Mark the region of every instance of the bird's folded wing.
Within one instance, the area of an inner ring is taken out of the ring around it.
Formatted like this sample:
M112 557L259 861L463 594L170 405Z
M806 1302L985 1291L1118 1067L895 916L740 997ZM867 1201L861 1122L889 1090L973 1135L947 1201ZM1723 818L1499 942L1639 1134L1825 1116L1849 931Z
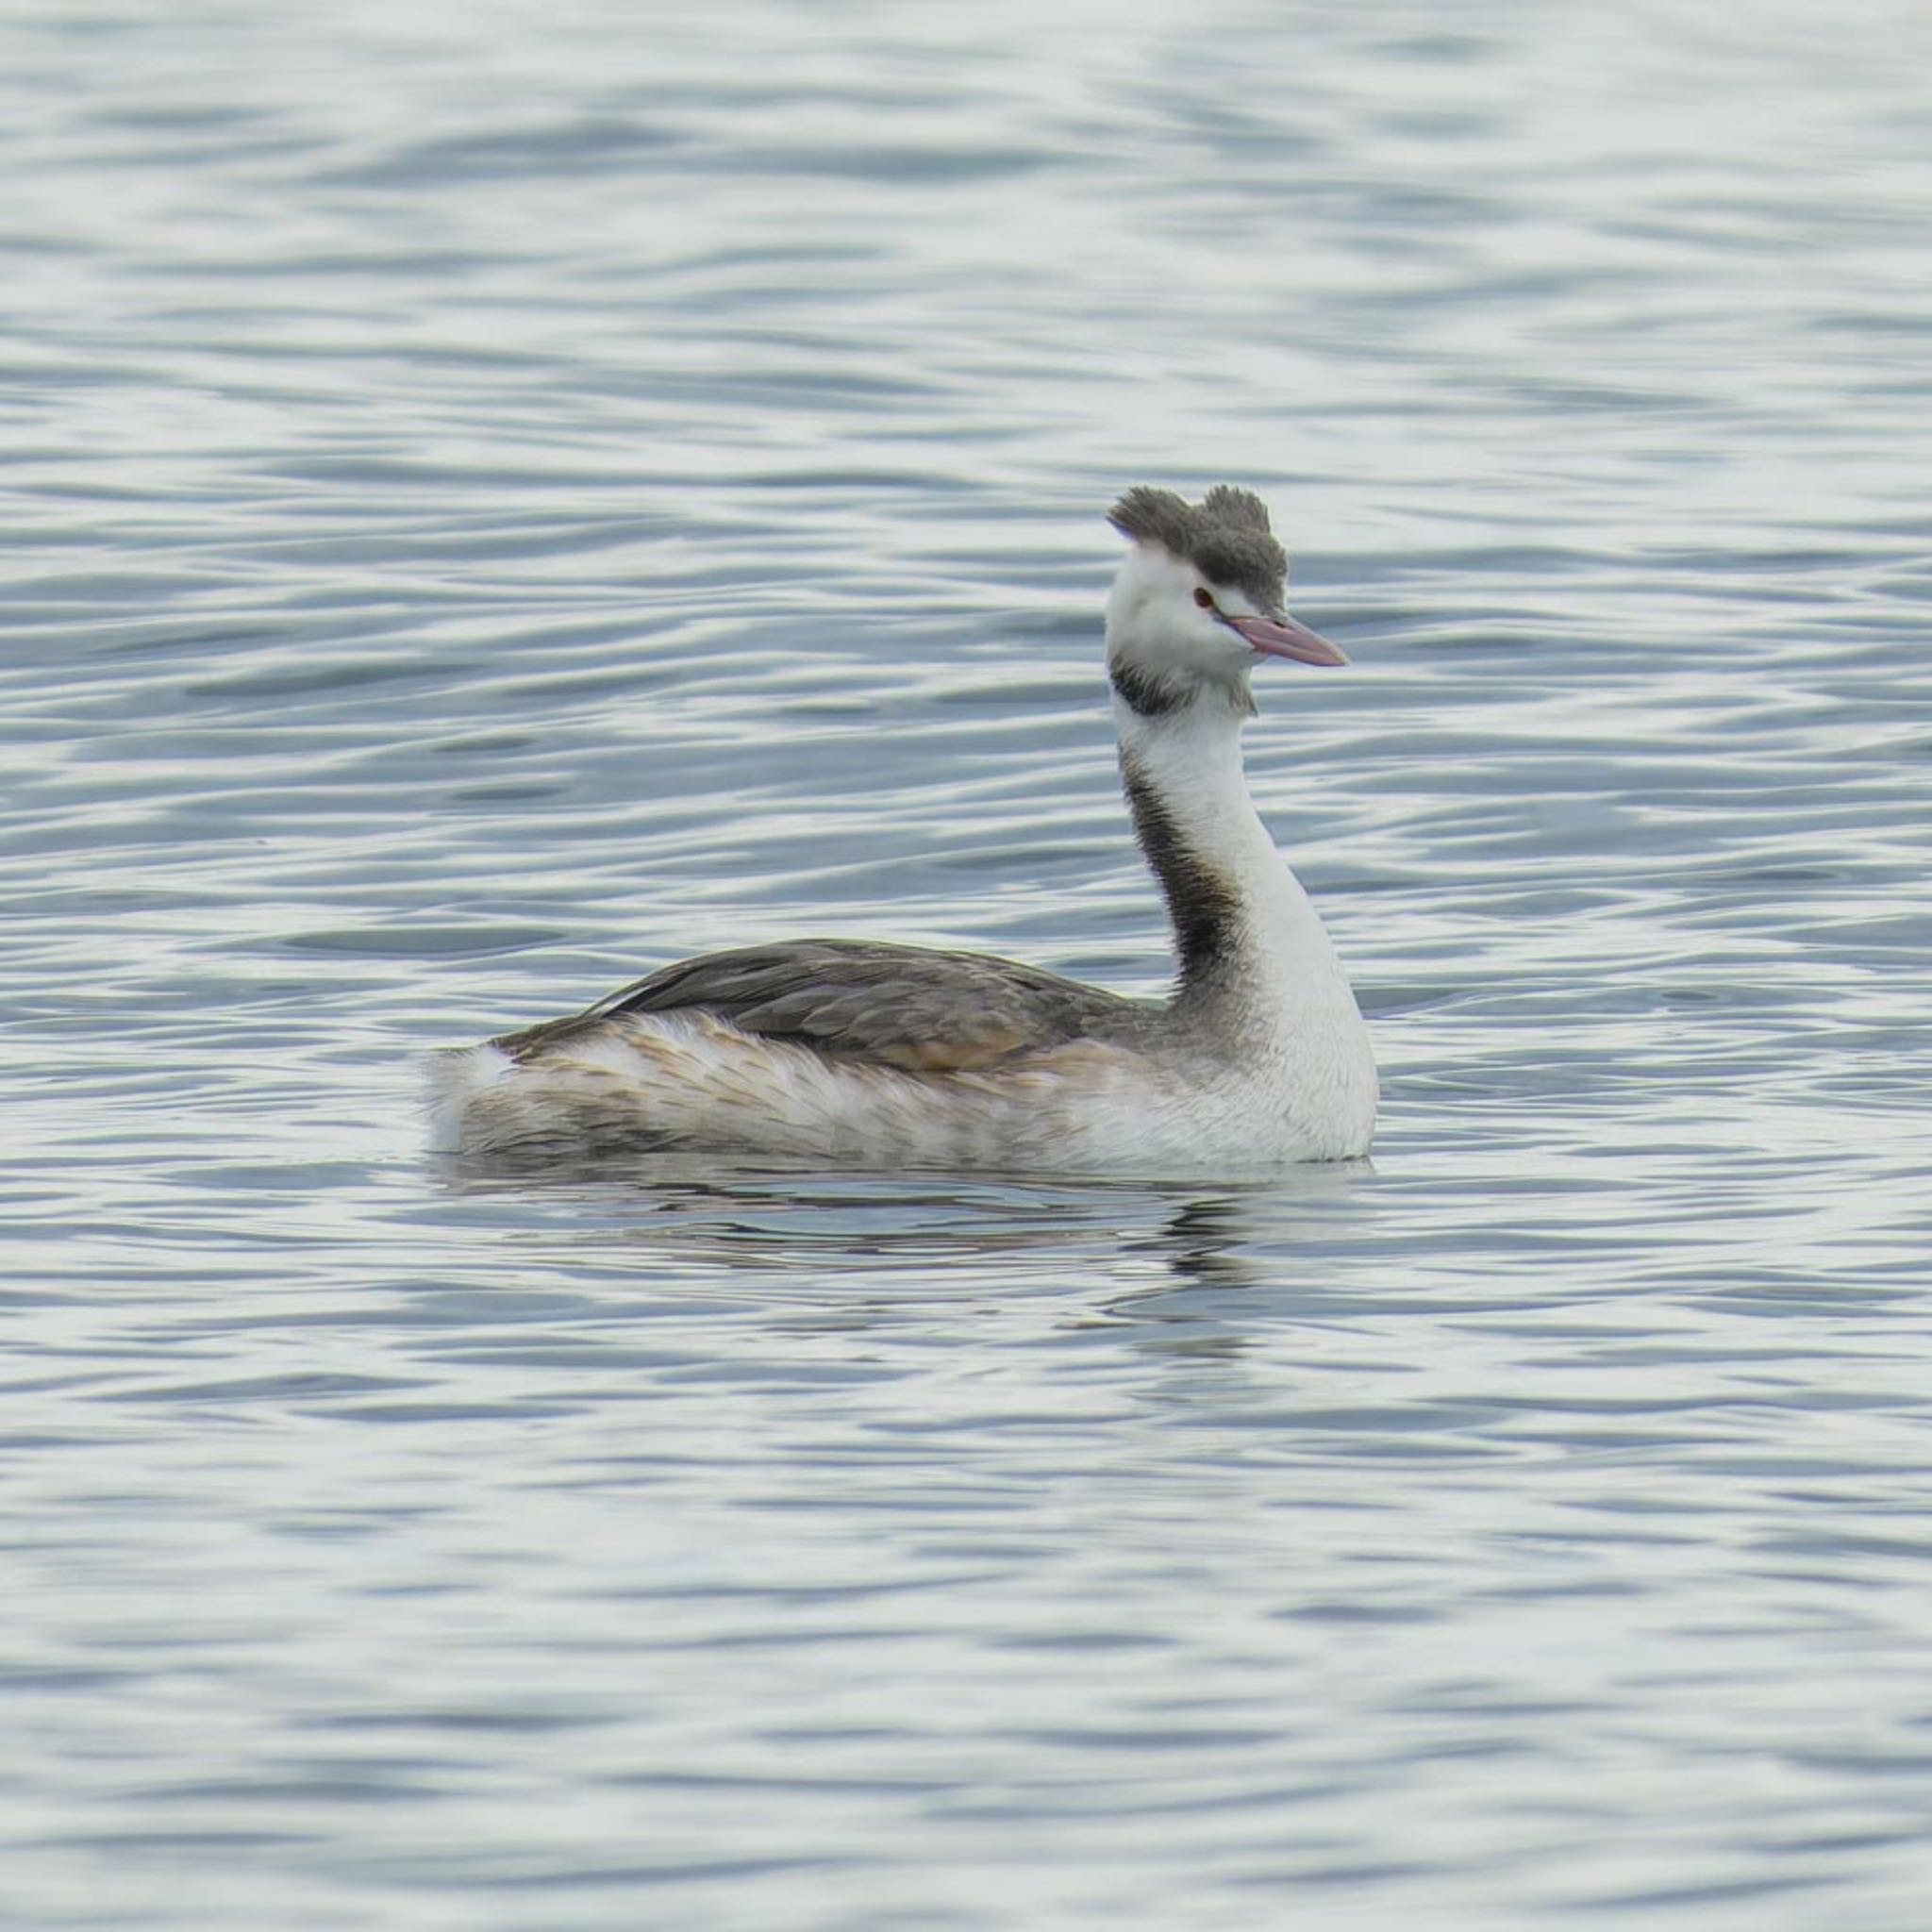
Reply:
M703 1013L747 1033L803 1046L826 1056L924 1073L991 1068L1027 1054L1117 1031L1144 1010L1139 1004L1038 969L986 956L842 941L805 941L704 956L662 970L617 992L575 1021L555 1022L497 1042L520 1058L580 1028L625 1015Z

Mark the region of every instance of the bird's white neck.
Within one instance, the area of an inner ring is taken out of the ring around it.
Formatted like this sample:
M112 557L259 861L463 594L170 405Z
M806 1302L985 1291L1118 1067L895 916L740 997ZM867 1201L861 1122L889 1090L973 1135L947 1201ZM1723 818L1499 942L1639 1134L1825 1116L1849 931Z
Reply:
M1122 772L1137 832L1169 907L1180 974L1173 1010L1177 1021L1204 1031L1224 1051L1265 1058L1346 1062L1352 1082L1365 1067L1373 1102L1374 1063L1352 991L1310 899L1274 846L1249 796L1239 742L1245 708L1210 687L1190 701L1147 715L1118 692L1115 701Z

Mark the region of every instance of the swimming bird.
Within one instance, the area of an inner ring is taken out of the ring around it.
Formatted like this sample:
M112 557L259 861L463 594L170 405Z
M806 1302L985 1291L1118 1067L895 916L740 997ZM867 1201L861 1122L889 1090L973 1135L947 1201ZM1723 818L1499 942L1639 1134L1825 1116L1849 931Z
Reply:
M1139 1001L995 956L814 938L717 953L665 967L577 1013L436 1057L431 1097L434 1142L443 1150L518 1165L677 1149L871 1170L925 1168L1187 1178L1362 1156L1373 1136L1378 1085L1371 1043L1349 982L1309 898L1275 849L1250 799L1238 741L1254 706L1249 674L1265 658L1327 667L1347 662L1337 647L1284 612L1288 561L1257 495L1224 485L1196 502L1141 485L1114 503L1108 520L1129 543L1107 603L1106 645L1125 802L1171 921L1178 974L1166 1000Z

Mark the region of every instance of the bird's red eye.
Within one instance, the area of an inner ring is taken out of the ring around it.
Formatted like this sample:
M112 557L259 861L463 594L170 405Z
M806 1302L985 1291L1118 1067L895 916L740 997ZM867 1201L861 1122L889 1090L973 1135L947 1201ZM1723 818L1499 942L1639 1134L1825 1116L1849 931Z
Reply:
M1194 601L1202 609L1211 609L1215 607L1212 593L1204 587L1197 587L1193 593Z

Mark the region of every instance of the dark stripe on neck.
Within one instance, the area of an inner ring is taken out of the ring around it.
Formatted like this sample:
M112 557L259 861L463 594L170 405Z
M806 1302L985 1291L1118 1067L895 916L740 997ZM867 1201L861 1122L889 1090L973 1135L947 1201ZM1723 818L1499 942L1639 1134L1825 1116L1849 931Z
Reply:
M1137 715L1142 718L1155 718L1169 715L1188 703L1193 692L1191 685L1175 679L1160 677L1131 665L1118 663L1109 666L1109 679L1113 690Z
M1168 717L1196 702L1223 701L1241 715L1255 716L1256 708L1244 675L1227 681L1198 673L1152 674L1132 665L1111 664L1108 673L1112 689L1141 719Z
M1121 764L1124 784L1136 831L1169 908L1182 987L1197 981L1233 955L1240 899L1233 883L1188 846L1170 808L1130 753L1123 750Z

